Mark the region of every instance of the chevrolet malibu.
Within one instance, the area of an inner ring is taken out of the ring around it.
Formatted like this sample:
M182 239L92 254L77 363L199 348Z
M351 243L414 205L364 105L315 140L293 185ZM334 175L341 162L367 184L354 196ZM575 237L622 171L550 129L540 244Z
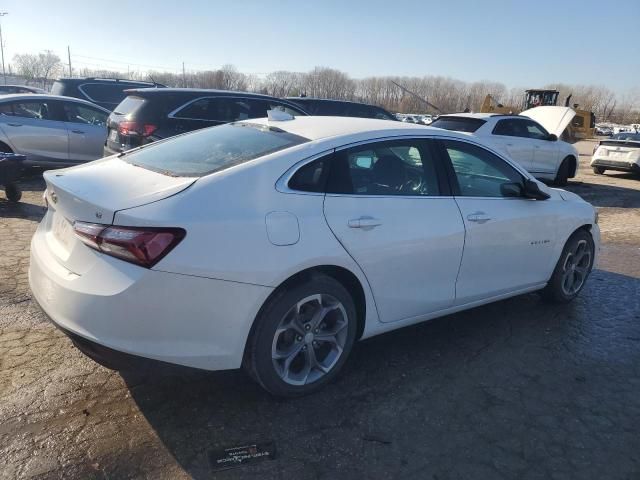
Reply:
M283 112L272 112L269 118L234 123L197 131L77 167L45 173L47 212L32 240L29 279L34 297L51 319L83 351L104 365L122 369L150 359L209 370L245 368L262 387L277 396L297 396L317 390L338 375L356 340L534 290L550 301L569 302L580 293L597 258L599 229L594 208L574 194L541 185L519 165L465 134L393 121L330 117L292 117Z

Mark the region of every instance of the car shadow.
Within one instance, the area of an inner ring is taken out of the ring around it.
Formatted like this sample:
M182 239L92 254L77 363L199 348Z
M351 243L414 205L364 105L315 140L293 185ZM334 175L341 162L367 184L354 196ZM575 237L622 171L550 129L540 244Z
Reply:
M585 200L597 207L636 208L640 207L640 181L637 188L629 188L598 183L574 182L570 182L567 186L562 188L577 194ZM620 173L617 177L630 179L635 178L633 174Z
M135 402L166 448L186 472L195 479L211 478L215 473L222 478L366 478L384 476L384 471L397 478L421 476L449 478L452 454L465 449L495 460L512 454L486 440L499 437L512 442L527 442L530 434L563 429L563 416L557 412L572 407L576 416L584 409L610 411L618 408L620 386L610 377L615 365L619 375L631 374L638 356L640 333L637 301L629 303L627 299L640 298L640 279L599 270L593 273L580 297L568 305L551 305L541 302L537 293L520 296L389 333L357 343L340 377L322 390L307 397L285 400L273 398L240 371L210 372L180 368L159 369L151 374L121 373ZM274 440L279 458L220 473L212 472L207 455L211 450ZM597 432L579 431L571 441L578 443ZM546 418L551 424L536 430L534 418ZM581 388L580 406L569 403ZM120 474L127 476L126 465L120 465Z
M0 218L16 218L39 222L46 212L46 208L41 205L36 205L31 203L27 203L23 201L17 202L10 202L4 198L0 198Z

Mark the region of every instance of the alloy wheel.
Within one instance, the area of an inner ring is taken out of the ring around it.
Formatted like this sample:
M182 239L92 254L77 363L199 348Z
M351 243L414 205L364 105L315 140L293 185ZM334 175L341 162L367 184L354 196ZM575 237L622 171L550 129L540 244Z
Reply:
M592 257L592 253L586 240L579 240L576 244L567 254L564 263L561 284L563 293L568 296L573 296L581 289L589 273Z
M272 361L276 372L283 381L291 385L305 385L316 381L331 371L342 355L348 337L348 317L344 305L336 298L327 294L317 294L303 298L287 311L279 323L272 342Z

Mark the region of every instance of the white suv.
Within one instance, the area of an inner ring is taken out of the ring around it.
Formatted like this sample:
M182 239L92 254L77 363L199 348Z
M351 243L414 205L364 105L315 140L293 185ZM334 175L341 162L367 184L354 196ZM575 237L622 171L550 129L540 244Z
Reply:
M463 113L440 116L430 126L467 133L482 139L484 143L507 155L519 163L537 178L551 180L556 184L562 186L566 185L568 178L574 177L577 171L579 155L574 146L558 139L575 113L571 109L563 107L539 107L525 111L518 115L506 115L487 113Z

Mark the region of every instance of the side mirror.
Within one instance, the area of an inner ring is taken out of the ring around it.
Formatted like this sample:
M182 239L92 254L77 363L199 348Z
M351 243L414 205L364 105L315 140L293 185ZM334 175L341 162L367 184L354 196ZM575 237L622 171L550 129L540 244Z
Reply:
M545 200L550 198L550 195L540 190L538 183L534 181L529 179L524 179L524 190L523 195L528 198L539 200Z
M548 141L558 141L558 139L557 135L553 134L549 134L549 136L547 138Z
M500 184L500 189L502 196L507 197L522 197L524 193L523 184L516 182L511 182L507 183Z

